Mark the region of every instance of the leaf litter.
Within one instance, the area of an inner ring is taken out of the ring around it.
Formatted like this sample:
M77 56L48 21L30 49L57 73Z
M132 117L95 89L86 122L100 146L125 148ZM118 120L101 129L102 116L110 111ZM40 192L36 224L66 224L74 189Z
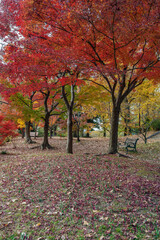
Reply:
M150 160L143 159L142 153L132 154L130 159L121 157L104 154L106 149L106 140L82 139L80 143L75 145L75 150L76 154L71 155L65 154L65 139L52 139L52 144L56 146L56 150L51 150L41 151L37 149L27 149L27 145L23 144L22 139L17 139L17 149L7 148L10 154L1 156L0 184L0 196L1 200L0 211L0 239L20 239L20 234L25 233L31 239L93 239L159 239L160 235L159 228L160 224L159 215L160 208L159 201L160 186L159 181L160 176L158 171L159 167L159 163ZM84 150L82 155L82 145Z

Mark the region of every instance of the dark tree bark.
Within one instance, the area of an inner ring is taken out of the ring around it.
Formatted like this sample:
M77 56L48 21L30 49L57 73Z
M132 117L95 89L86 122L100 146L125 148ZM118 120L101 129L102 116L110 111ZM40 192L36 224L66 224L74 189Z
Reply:
M121 77L121 81L120 84L115 81L114 86L110 88L112 97L112 107L111 126L110 134L109 147L109 154L114 154L118 152L118 134L119 118L121 106L122 103L131 91L135 88L136 82L136 81L133 82L129 84L128 85L126 89L126 81L127 77L126 75L127 65L124 69L123 73ZM119 89L117 94L115 91L117 84L119 84ZM108 78L105 79L108 81Z
M72 155L73 151L73 144L72 129L73 124L72 119L72 108L71 106L68 110L68 114L67 125L67 153L71 153Z
M106 137L106 128L104 126L103 131L103 137Z
M46 149L50 149L54 148L49 144L48 136L49 126L49 118L54 115L56 114L53 114L53 110L55 110L59 103L57 102L52 101L52 103L50 107L50 108L49 110L48 102L50 94L50 90L48 88L47 91L41 91L43 90L39 91L43 94L44 98L44 102L45 116L41 118L44 120L44 135L43 142L41 146L41 147L43 150ZM52 95L52 100L57 95L58 91L57 91L53 97Z
M45 149L50 149L53 147L49 144L48 137L49 123L49 119L50 115L48 112L45 116L44 132L44 136L42 146L41 144L41 148L44 150Z
M48 89L47 92L45 92L41 91L41 92L44 96L45 97L44 100L45 116L41 118L44 120L44 133L43 142L41 146L42 151L43 150L46 149L50 149L53 147L49 144L48 137L49 123L49 119L53 110L54 109L55 109L58 104L58 102L56 105L52 105L49 111L48 106L48 100L50 95L50 91Z

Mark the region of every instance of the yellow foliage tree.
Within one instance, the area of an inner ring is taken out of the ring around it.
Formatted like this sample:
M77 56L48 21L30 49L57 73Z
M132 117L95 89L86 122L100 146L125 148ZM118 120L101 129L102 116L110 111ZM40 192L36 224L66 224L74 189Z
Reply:
M124 128L124 129L128 129L126 133L127 135L131 132L131 128L138 132L145 142L147 142L147 134L154 119L160 118L160 86L155 85L152 81L150 81L146 80L143 85L140 85L133 93L128 96L126 100L123 104L121 111L122 120Z

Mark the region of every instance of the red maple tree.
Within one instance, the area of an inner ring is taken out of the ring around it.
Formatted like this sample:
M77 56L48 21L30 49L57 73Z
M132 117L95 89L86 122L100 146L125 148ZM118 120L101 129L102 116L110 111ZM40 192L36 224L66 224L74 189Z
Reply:
M112 116L109 153L116 153L118 140L118 125L120 112L122 103L128 94L147 79L154 78L156 83L159 79L159 49L160 45L159 30L159 16L160 2L157 0L152 1L138 0L123 0L125 1L115 0L100 1L94 0L68 1L58 2L54 0L50 1L24 1L21 7L23 13L22 28L26 34L39 38L43 38L48 44L53 41L57 46L69 64L76 64L82 67L82 72L85 79L89 79L97 84L102 86L105 90L111 94L112 100ZM22 15L19 17L22 19Z
M18 136L17 130L17 126L16 125L13 121L9 120L5 120L4 116L1 113L0 116L0 145L4 143L4 142L7 137L11 137L13 138L17 136Z
M102 86L106 91L110 93L112 100L112 115L109 153L116 153L118 140L118 125L120 112L122 103L128 94L147 79L154 78L156 83L159 79L159 49L160 45L159 30L159 16L160 2L156 0L147 1L143 0L114 0L100 1L94 0L58 1L54 0L30 1L27 0L23 1L20 0L16 2L16 8L11 9L12 15L16 11L16 20L21 34L29 39L34 39L42 45L38 50L45 51L50 60L61 66L62 71L67 69L68 67L73 68L78 65L81 72L81 77ZM8 4L10 5L12 1L8 0Z

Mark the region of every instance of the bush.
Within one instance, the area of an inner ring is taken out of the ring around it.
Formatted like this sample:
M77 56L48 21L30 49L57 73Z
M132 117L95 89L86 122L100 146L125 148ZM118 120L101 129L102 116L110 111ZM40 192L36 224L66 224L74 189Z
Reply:
M12 141L12 137L11 136L7 136L5 139L5 142L11 142Z
M44 135L44 129L43 128L39 128L38 131L38 137L43 137Z
M158 131L160 130L160 119L156 119L152 122L151 126L153 130Z
M1 155L2 154L4 155L8 153L4 150L5 151L1 151Z

